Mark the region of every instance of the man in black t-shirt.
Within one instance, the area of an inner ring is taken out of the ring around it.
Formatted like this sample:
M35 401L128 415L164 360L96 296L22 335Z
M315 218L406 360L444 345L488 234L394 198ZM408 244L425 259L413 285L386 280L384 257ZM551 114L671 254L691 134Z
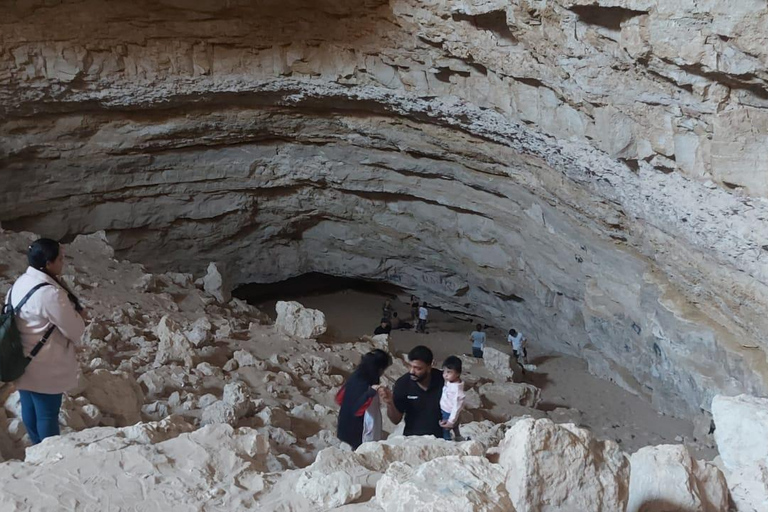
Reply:
M375 328L374 333L374 335L387 334L391 333L391 326L383 317L379 326Z
M417 346L409 352L408 357L410 368L409 373L404 375L396 381L392 392L380 387L380 395L383 401L387 406L387 414L392 423L397 424L405 417L405 426L404 435L433 435L439 438L443 438L443 430L439 423L441 419L440 400L444 383L442 371L432 368L433 354L429 348L424 346Z

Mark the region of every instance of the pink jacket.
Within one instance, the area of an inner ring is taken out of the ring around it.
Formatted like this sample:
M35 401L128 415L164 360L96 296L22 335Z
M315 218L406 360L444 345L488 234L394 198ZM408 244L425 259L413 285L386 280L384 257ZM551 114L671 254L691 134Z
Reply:
M66 292L48 275L29 266L25 273L16 280L6 299L6 304L10 297L15 307L35 285L45 282L52 284L37 290L23 307L21 311L16 311L16 322L21 335L26 356L41 339L51 324L56 326L47 343L27 367L25 373L14 382L16 389L48 394L63 393L77 386L78 378L78 365L75 354L75 342L79 341L85 329L84 321L76 311Z

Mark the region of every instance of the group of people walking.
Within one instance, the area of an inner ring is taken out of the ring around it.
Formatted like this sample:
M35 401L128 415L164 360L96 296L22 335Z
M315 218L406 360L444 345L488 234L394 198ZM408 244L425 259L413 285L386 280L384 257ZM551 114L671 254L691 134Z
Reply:
M527 346L528 340L522 333L513 328L508 331L507 340L511 347L513 357L516 362L525 372L524 365L528 364L527 351ZM478 323L474 331L470 334L469 339L472 344L472 356L478 358L483 358L484 351L487 340L483 325Z
M361 362L337 395L337 403L341 406L337 430L338 438L355 448L364 442L381 439L382 431L380 404L385 407L387 416L392 423L397 424L405 420L403 435L431 435L449 440L460 440L459 415L463 408L465 399L464 384L461 379L462 363L460 358L452 355L444 360L442 371L432 367L434 356L428 347L420 345L413 348L408 354L409 371L398 379L391 390L380 385L380 379L392 360L384 351L377 349L362 356Z

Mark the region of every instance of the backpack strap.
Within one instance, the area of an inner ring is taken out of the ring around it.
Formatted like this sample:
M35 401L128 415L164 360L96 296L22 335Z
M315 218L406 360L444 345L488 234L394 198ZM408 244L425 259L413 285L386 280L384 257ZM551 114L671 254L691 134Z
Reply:
M32 288L15 308L12 304L12 296L11 298L12 288L9 292L9 296L8 305L12 311L19 311L26 303L37 290L41 288L46 286L50 286L50 283L40 283Z
M34 358L47 342L52 333L56 327L55 325L51 325L42 338L35 346L30 353L30 355L26 358L29 362L33 358Z
M12 311L14 315L21 309L36 291L43 287L51 285L48 283L42 283L35 286L26 294L18 305L14 308L12 304L12 287L9 293L7 306L11 312ZM35 346L26 359L29 361L36 356L47 342L56 327L55 325L51 325L47 330L40 341Z

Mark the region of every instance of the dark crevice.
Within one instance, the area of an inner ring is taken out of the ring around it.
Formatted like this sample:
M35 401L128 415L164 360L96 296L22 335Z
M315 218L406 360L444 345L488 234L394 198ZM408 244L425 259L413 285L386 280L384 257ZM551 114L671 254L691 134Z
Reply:
M632 18L639 16L649 14L645 11L632 10L620 7L582 6L573 6L568 9L578 15L580 21L586 24L598 26L605 28L612 31L620 31L622 23Z
M517 44L518 40L512 33L507 23L506 14L504 10L500 10L487 13L475 15L469 15L458 13L453 13L451 18L455 21L467 21L477 28L482 30L486 30L491 32L501 39L512 44Z
M438 80L445 83L450 83L450 76L457 75L465 78L469 77L471 73L467 71L462 71L450 69L451 68L441 67L435 75Z

